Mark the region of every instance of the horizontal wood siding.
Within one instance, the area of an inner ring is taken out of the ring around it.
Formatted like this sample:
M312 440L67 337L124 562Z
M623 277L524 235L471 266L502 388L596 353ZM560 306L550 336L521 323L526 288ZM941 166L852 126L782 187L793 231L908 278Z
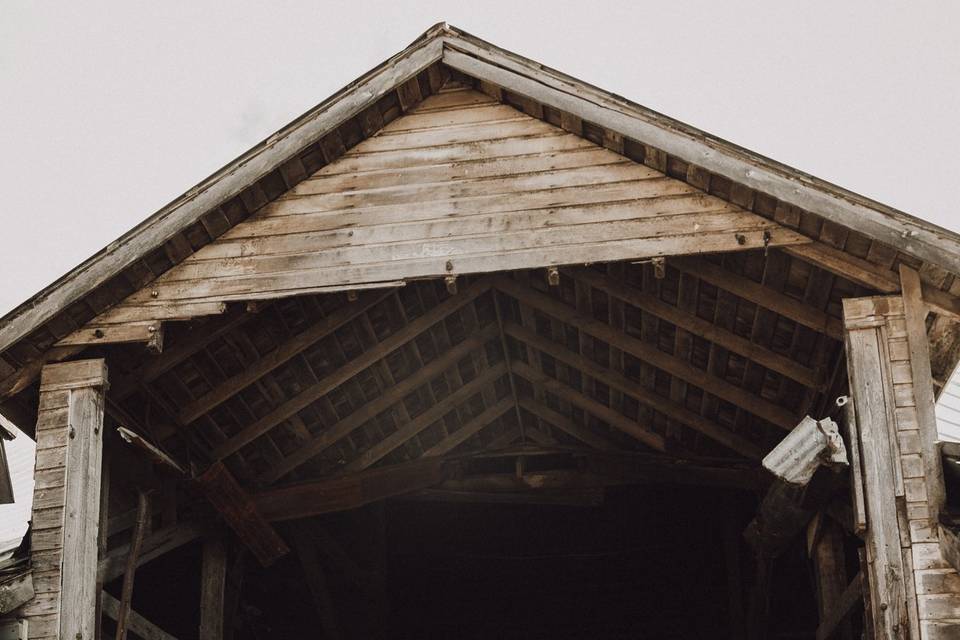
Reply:
M98 316L85 330L124 337L113 326L218 312L225 301L261 299L374 284L395 285L410 279L543 266L721 251L807 242L796 232L648 167L470 89L459 88L434 95L311 176L111 310ZM73 336L62 343L89 342L89 336Z

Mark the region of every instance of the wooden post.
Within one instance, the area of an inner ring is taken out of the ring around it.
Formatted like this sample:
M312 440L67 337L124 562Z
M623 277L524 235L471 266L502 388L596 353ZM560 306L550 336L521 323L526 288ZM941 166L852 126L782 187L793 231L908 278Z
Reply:
M32 555L35 581L38 585L36 597L24 606L20 615L28 620L31 637L55 637L72 640L95 640L98 593L97 576L103 422L103 396L107 383L106 361L97 359L46 365L42 370L38 418L34 500L32 515Z
M128 619L131 607L135 574L141 548L146 531L149 527L150 511L151 510L149 495L142 490L138 490L138 505L135 525L122 586L122 594L116 620L117 624L116 635L116 640L126 640L128 628Z
M844 319L847 332L846 345L851 394L855 405L865 492L868 527L865 533L865 543L874 633L878 639L911 638L909 607L916 607L916 600L909 601L906 580L912 580L904 565L897 498L905 494L896 419L895 392L889 355L891 333L898 337L904 332L902 322L888 321L888 317L902 316L902 306L898 297L844 300Z
M819 527L820 531L813 543L810 553L816 579L819 615L821 624L829 620L840 619L838 637L843 640L853 640L853 634L849 620L845 619L838 611L843 601L842 597L848 586L843 543L843 533L839 525L829 518L821 517Z
M204 541L202 559L201 592L201 613L199 636L199 640L223 640L225 591L227 562L225 544L221 538L211 538Z

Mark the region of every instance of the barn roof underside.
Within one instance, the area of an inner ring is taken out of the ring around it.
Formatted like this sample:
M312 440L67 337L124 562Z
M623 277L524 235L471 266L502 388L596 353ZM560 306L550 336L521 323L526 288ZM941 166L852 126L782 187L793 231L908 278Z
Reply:
M752 468L805 414L824 415L847 386L840 319L842 298L898 292L900 265L919 270L932 313L928 320L936 380L943 382L956 361L957 278L951 271L889 243L684 160L663 150L435 60L293 154L281 164L153 248L146 246L126 267L13 340L0 358L4 412L28 427L37 403L36 373L45 361L105 355L111 369L107 413L184 463L223 461L248 488L349 474L426 459L535 447L539 450L663 456L712 468ZM163 352L147 353L140 330L163 326ZM648 259L666 253L665 265Z

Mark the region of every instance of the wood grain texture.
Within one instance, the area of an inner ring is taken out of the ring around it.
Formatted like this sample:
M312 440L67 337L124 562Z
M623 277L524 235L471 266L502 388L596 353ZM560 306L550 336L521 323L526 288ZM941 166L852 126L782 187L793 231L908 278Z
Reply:
M504 105L485 103L482 95L463 90L462 107L437 108L449 93L426 98L419 106L347 152L161 276L149 286L93 320L85 331L101 327L105 338L126 339L159 318L204 313L204 306L237 299L258 299L397 280L530 267L762 247L767 237L773 246L807 242L799 233L691 186ZM63 345L91 340L87 334L65 337Z

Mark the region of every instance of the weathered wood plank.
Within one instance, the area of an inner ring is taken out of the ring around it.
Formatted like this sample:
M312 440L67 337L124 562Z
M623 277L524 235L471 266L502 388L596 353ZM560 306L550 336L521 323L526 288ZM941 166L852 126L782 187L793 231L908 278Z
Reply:
M911 377L921 444L925 486L931 521L937 521L945 501L945 491L941 458L937 444L938 438L933 382L930 364L930 350L925 321L926 313L919 273L905 265L900 264L900 275L904 311L906 323L908 349L910 358L909 369Z
M882 370L886 365L882 357L881 332L876 325L853 329L859 310L857 303L844 302L844 314L847 331L847 353L851 392L855 403L866 490L868 524L866 543L874 629L878 638L896 638L908 622L904 581L911 577L905 575L901 551L893 466L896 462L890 443L887 406L892 403L892 390L885 388Z

